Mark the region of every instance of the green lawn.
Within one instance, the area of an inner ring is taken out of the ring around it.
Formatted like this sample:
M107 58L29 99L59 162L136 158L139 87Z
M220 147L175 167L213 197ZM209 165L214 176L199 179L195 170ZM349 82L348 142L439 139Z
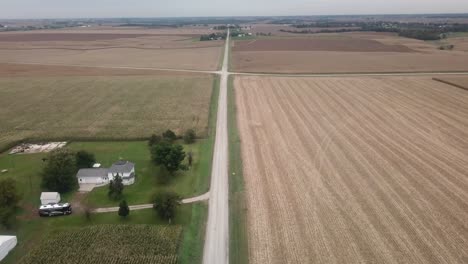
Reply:
M130 205L150 203L152 194L159 191L168 190L176 192L184 198L191 197L204 193L208 190L206 180L209 176L206 167L210 164L208 158L201 153L210 154L205 151L208 140L202 139L191 145L184 145L185 152L192 151L194 159L192 167L187 171L178 172L167 184L160 184L158 181L159 168L151 163L149 149L146 142L139 141L135 142L86 142L74 143L70 145L70 149L77 151L84 150L95 153L97 161L105 167L109 166L114 162L120 159L128 160L135 163L136 173L136 180L134 184L124 188L124 198ZM119 202L108 198L108 186L104 186L95 189L87 195L87 200L92 207L100 207L117 206Z

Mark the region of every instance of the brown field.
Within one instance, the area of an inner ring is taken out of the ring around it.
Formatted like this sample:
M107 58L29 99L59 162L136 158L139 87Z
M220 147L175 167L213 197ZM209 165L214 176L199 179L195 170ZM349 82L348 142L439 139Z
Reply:
M41 65L15 64L8 64L0 63L0 77L29 77L64 76L133 76L154 75L161 76L159 75L170 76L195 76L197 75L185 72L146 70L121 69L109 68L83 67L67 66Z
M18 33L0 33L0 63L33 63L93 66L114 66L164 68L208 70L216 70L219 65L223 41L211 41L203 42L197 41L198 35L154 34L155 30L134 29L136 30L102 31L59 31L51 33L51 31Z
M149 36L146 34L117 34L103 33L99 34L95 33L79 33L77 34L63 33L3 33L0 36L0 42L11 42L34 41L84 41L105 40L109 40L127 38L135 38Z
M413 52L413 50L403 45L387 45L375 40L356 38L344 41L340 39L312 38L288 38L284 39L261 39L250 41L237 42L233 49L234 52L239 51L336 51L359 52Z
M233 50L233 70L241 72L265 72L288 73L340 73L363 72L404 72L427 71L468 71L468 53L461 51L439 51L436 45L422 41L398 37L390 34L364 33L343 33L341 34L319 34L304 38L301 42L311 43L308 45L300 44L297 38L277 39L264 39L235 42Z
M242 24L240 25L244 27L248 27L247 33L248 32L254 33L252 34L255 35L258 33L261 33L266 34L270 33L274 36L302 36L304 35L300 34L286 32L280 31L283 30L308 30L313 32L317 32L321 30L334 30L343 29L339 27L327 27L329 28L318 27L302 29L298 29L290 26L291 25L285 24L287 25L273 24L255 23L253 24Z
M235 88L247 200L249 263L457 263L468 263L468 92L427 78L325 78L235 77Z

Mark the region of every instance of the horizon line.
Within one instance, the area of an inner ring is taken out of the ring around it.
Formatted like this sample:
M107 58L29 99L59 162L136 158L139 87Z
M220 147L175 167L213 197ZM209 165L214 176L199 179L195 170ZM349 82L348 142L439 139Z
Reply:
M244 16L240 15L218 16L153 16L115 16L93 17L58 17L16 18L1 18L0 16L0 21L11 20L58 20L62 19L65 20L78 19L76 20L85 19L138 19L136 18L145 19L184 19L217 18L260 18L283 17L335 17L358 16L411 16L434 15L468 15L468 12L443 12L441 13L365 13L343 14L324 14L302 15L250 15Z

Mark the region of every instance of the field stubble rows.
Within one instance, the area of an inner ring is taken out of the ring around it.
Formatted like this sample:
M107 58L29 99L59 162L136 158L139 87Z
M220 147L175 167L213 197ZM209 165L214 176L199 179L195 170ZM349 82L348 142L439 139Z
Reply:
M263 263L468 263L468 163L468 92L425 78L286 78L236 77L235 84L247 200L249 233L249 259L252 264Z

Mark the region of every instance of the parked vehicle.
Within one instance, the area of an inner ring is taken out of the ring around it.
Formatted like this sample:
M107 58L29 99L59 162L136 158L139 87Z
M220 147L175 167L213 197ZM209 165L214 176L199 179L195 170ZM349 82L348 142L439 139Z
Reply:
M49 204L40 206L39 210L38 212L40 217L47 216L51 216L68 215L72 213L72 209L71 204L67 203L53 203Z

